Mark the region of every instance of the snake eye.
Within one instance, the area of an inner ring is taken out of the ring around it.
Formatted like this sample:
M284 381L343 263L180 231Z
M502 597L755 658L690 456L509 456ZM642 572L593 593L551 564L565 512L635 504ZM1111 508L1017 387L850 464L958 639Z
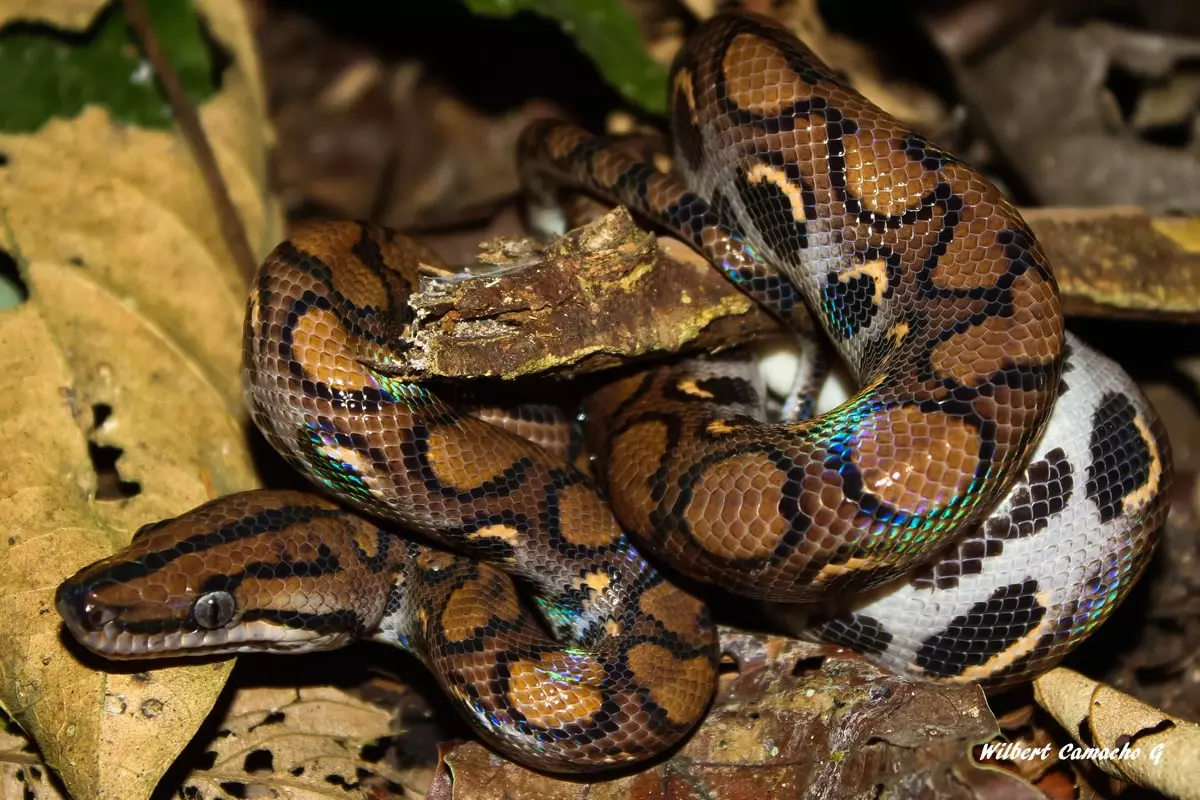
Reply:
M194 619L199 626L208 629L222 628L230 622L236 609L236 603L233 595L225 591L214 591L202 595L195 603L192 613Z

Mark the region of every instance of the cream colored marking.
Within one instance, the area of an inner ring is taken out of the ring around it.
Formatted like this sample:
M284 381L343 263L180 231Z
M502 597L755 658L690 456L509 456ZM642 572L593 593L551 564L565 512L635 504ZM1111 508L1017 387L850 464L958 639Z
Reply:
M790 205L793 218L798 222L806 222L806 217L802 194L799 188L789 180L785 170L762 163L756 163L751 169L747 176L748 182L756 184L769 183L775 185L786 197Z
M864 558L852 557L843 564L829 564L822 568L813 581L814 584L821 584L828 580L848 573L865 571L875 569L880 566L879 562L870 557Z
M902 321L893 326L889 333L895 341L896 346L900 344L908 334L910 330L908 323L906 321Z
M1037 592L1034 596L1039 605L1047 611L1037 626L1012 644L983 663L968 668L958 675L950 678L951 683L968 682L990 678L1001 670L1010 666L1019 658L1033 651L1041 638L1052 630L1059 619L1050 617L1049 610L1051 599L1046 592Z
M699 387L694 379L689 379L680 380L676 386L679 391L694 397L705 399L713 399L713 394Z
M261 325L262 306L260 292L255 292L252 296L252 300L250 304L250 330L256 332L260 329Z
M485 526L467 534L467 539L492 538L496 538L511 543L519 536L519 531L512 526L500 524L494 524Z
M625 111L617 111L609 114L606 120L606 134L610 136L623 136L632 133L637 121L631 114Z
M1123 513L1129 514L1140 510L1148 504L1157 494L1162 473L1162 462L1157 443L1140 412L1134 417L1134 425L1146 443L1151 457L1150 469L1145 483L1122 498Z
M886 263L882 258L856 265L838 274L838 282L845 283L858 277L865 276L872 278L875 291L873 299L874 304L878 306L883 304L884 294L888 288L888 281Z
M435 572L451 567L457 558L448 552L436 550L427 550L416 557L416 564L422 569Z
M678 72L675 79L675 89L683 94L688 106L691 120L693 124L699 124L696 108L692 75L690 70L684 69Z
M369 489L377 493L381 487L378 478L377 473L369 458L355 449L346 447L329 445L323 445L318 448L320 453L330 459L345 463L362 479Z
M605 629L607 634L614 637L621 635L623 629L621 625L617 620L610 619L605 622Z
M355 525L352 534L352 539L355 543L363 555L369 558L374 558L378 555L380 542L378 533L370 528Z
M360 452L354 449L340 446L323 445L318 448L322 455L332 460L339 461L348 465L357 473L365 478L369 477L372 471L370 463Z
M732 425L726 420L717 419L710 422L707 426L706 431L712 435L722 435L731 433L743 426L738 426Z
M611 584L611 577L606 573L602 571L596 571L586 575L583 580L583 584L597 593L605 591Z

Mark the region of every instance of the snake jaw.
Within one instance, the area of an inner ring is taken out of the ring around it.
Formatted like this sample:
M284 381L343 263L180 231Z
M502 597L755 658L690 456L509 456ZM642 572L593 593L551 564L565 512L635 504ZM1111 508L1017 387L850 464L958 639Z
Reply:
M84 583L69 581L62 584L56 592L55 605L67 628L74 638L91 651L110 658L133 657L144 653L149 644L147 634L136 638L122 629L121 621L122 611L129 611L128 605L121 609L101 602L93 588Z
M314 630L290 626L284 622L268 619L248 619L242 614L236 614L220 627L210 628L197 623L193 610L194 603L179 600L166 603L148 601L114 604L103 601L97 588L81 582L67 581L56 592L56 607L73 637L89 650L110 659L148 658L157 653L175 655L186 652L190 656L249 653L268 651L279 653L304 653L343 647L356 638L356 631L339 629Z
M189 608L175 608L179 616L163 617L161 604L136 603L118 607L101 602L95 591L84 584L67 582L56 593L56 607L72 636L88 649L109 659L151 658L156 653L175 655L186 652L190 656L249 653L268 651L279 653L301 653L340 648L357 637L353 631L316 631L302 629L263 619L247 620L236 616L221 628L206 628L193 621ZM154 617L146 612L151 608L158 614Z

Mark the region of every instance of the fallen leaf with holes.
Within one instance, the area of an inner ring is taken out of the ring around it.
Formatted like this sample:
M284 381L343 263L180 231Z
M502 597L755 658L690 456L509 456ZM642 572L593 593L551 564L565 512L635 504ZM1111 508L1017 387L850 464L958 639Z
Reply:
M849 651L784 638L723 630L721 642L731 669L724 674L716 702L699 729L669 760L636 774L583 785L531 772L504 760L474 742L448 749L427 795L428 799L471 798L475 800L613 800L703 796L727 798L821 798L876 796L899 798L1039 798L1043 796L1015 775L977 766L971 756L973 744L993 738L999 731L981 690L975 686L945 687L887 674Z
M304 689L258 688L241 690L234 699L206 750L197 760L203 765L191 773L178 794L183 797L286 797L292 800L317 800L365 795L371 788L401 796L406 775L389 767L380 757L384 753L378 742L388 736L391 714L335 688L308 688Z
M253 486L256 481L245 434L238 372L245 283L226 250L212 203L182 135L171 129L151 131L115 122L108 108L90 105L73 118L51 118L31 133L0 132L0 248L17 266L28 296L18 306L0 311L0 434L5 442L0 463L0 703L30 736L76 798L145 798L209 712L230 668L230 661L152 672L104 661L65 644L53 596L58 583L83 565L114 552L142 524L182 512L208 498ZM234 55L217 92L198 110L243 221L260 254L283 235L279 209L264 189L269 132L245 8L235 0L207 0L198 5L214 38ZM42 6L0 0L0 26L39 13Z
M4 724L0 721L0 798L23 798L27 800L62 800L64 796L52 781L48 769L20 732L5 729Z
M1063 742L1056 739L1061 733L1050 717L1042 712L1033 701L1032 692L1023 687L1010 694L1001 695L995 704L1010 709L996 717L1001 733L997 739L976 748L976 756L982 764L1012 772L1028 781L1054 800L1091 800L1100 796L1092 786L1095 776L1086 763L1060 759L1057 754Z
M1200 797L1200 762L1195 758L1200 751L1200 725L1166 714L1119 691L1066 668L1057 668L1033 681L1035 698L1079 744L1077 749L1068 752L1067 757L1076 760L1088 758L1110 776L1161 792L1168 797L1194 800Z

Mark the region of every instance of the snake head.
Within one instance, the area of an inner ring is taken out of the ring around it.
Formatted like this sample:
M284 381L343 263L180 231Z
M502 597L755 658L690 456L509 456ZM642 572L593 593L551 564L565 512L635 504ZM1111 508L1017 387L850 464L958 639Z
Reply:
M163 657L263 651L304 652L337 648L356 638L384 602L370 598L386 597L390 575L360 575L361 569L346 569L348 561L359 562L346 552L366 526L362 520L315 496L293 492L256 492L220 498L179 517L142 528L123 551L82 569L59 587L55 603L71 635L87 648L111 659Z

